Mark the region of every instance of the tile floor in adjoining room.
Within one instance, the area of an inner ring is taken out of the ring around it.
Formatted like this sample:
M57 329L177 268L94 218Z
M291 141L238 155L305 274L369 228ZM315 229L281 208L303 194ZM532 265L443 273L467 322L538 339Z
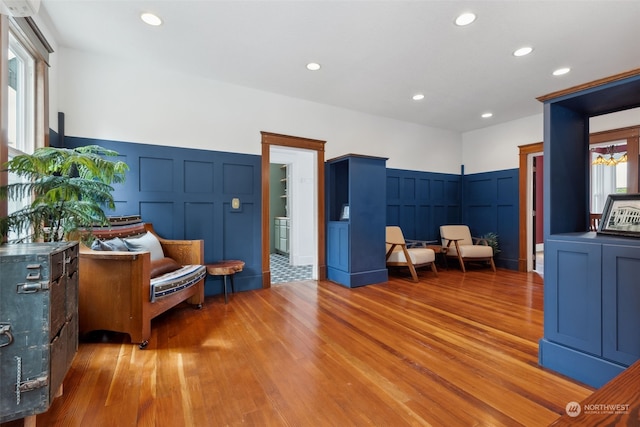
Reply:
M270 260L271 282L273 284L312 279L312 265L296 266L289 265L289 256L278 254L270 254Z

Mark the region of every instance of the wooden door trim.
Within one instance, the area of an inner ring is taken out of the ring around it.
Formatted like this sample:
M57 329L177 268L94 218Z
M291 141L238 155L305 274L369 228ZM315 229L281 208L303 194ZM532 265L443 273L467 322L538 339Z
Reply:
M325 225L325 188L324 165L324 146L326 141L278 134L261 131L262 157L261 161L262 175L261 181L262 185L262 239L261 243L262 267L262 288L269 288L271 284L270 265L270 218L269 214L270 202L270 146L281 146L315 151L317 160L317 222L318 226L317 235L317 246L318 280L326 280Z
M528 155L543 152L543 142L539 142L520 146L519 147L519 234L519 247L518 270L525 272L527 271L527 249L528 245L527 230L527 197L528 195L527 188L528 177L530 172L528 168Z

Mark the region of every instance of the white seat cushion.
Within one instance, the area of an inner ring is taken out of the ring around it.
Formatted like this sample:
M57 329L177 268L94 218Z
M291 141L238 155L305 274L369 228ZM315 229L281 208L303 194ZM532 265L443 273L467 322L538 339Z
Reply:
M493 250L490 246L482 245L459 245L462 258L487 258L493 256ZM454 243L449 248L448 255L457 256L457 254Z
M407 250L412 262L415 265L425 264L427 263L434 262L435 258L435 253L432 249L426 248L411 248ZM387 262L392 263L406 263L406 259L404 253L400 247L396 247L387 260Z

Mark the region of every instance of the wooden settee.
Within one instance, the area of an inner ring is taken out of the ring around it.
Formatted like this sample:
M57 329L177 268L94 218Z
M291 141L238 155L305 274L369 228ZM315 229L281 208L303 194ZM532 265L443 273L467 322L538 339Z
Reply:
M188 279L177 277L169 277L162 282L163 292L157 291L155 282L167 276L177 275L181 272L168 273L152 280L152 254L148 251L95 250L84 244L80 243L79 264L79 331L81 335L91 331L102 330L121 332L128 334L132 343L138 343L141 349L146 347L151 333L151 320L185 300L200 309L204 301L204 286L206 274L204 263L204 247L203 240L169 240L158 237L151 224L133 221L129 219L127 224L103 229L98 231L94 228L91 232L102 241L117 237L122 239L145 232L152 233L158 238L165 256L174 260L181 266L190 266L192 270Z

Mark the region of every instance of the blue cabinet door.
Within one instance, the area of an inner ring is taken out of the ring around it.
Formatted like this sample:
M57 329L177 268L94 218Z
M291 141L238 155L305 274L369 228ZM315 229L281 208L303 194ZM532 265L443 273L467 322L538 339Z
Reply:
M601 293L601 245L578 242L546 240L545 245L544 303L545 319L544 327L545 339L598 356L602 354Z
M603 245L603 265L607 266L603 273L603 292L603 357L628 366L640 358L640 335L637 331L640 327L640 247L629 246Z

